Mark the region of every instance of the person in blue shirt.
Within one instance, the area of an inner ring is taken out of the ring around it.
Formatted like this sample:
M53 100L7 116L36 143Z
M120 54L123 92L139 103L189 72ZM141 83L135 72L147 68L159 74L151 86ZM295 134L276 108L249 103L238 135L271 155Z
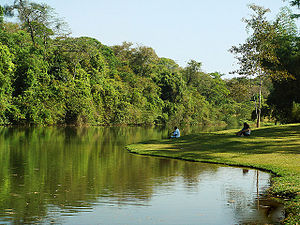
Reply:
M178 128L176 127L174 127L174 131L171 136L171 138L179 138L180 136L180 132Z
M238 136L250 136L251 130L250 131L250 126L245 122L243 127L242 130L241 130L235 134Z

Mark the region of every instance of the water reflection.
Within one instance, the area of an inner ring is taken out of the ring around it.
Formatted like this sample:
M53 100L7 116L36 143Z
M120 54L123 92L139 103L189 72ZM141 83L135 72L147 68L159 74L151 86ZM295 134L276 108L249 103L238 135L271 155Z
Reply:
M167 136L168 131L163 129L119 127L111 128L51 128L0 128L0 223L36 223L99 224L226 224L249 222L267 222L271 221L262 210L257 210L256 204L257 194L256 184L257 178L253 170L245 171L238 168L229 168L212 165L157 158L139 156L128 154L124 149L125 144L152 139L159 139ZM263 193L269 185L269 175L262 172L259 178L259 192Z

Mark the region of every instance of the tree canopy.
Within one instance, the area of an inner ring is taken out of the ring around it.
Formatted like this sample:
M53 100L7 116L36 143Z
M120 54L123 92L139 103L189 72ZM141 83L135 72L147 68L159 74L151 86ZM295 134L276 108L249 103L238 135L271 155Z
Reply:
M290 10L284 7L274 22L266 20L266 14L269 10L259 6L253 5L248 6L253 10L253 13L249 19L244 19L247 29L251 32L245 43L238 46L234 46L229 50L235 54L240 66L235 72L243 76L252 76L260 79L261 86L266 79L271 79L273 84L272 92L267 101L273 110L273 117L283 122L292 121L291 116L289 115L292 109L293 102L298 102L298 99L294 98L299 95L295 92L295 88L290 89L292 93L285 99L275 100L274 97L280 86L286 83L294 83L297 78L297 72L290 67L297 67L298 62L293 61L293 64L289 64L298 52L297 41L298 37L297 28L294 22L292 14ZM262 106L261 91L262 86L258 92L257 122L257 126L259 126L260 115ZM282 105L285 105L284 111Z
M256 78L230 79L224 79L221 73L206 73L201 70L202 63L191 59L184 68L179 66L174 60L158 56L153 48L125 42L120 45L108 46L93 38L87 37L74 38L66 33L64 27L64 22L59 19L52 8L46 5L24 0L15 0L12 5L2 7L0 11L0 93L1 97L0 104L0 124L89 124L93 125L124 124L144 125L149 124L237 124L250 119L255 106L253 101L254 91L245 93L240 90L249 90L249 85L256 91L260 85ZM264 21L263 31L248 39L249 44L239 46L247 50L254 49L247 54L257 61L254 65L258 66L273 75L279 71L287 71L296 78L298 69L294 64L297 60L298 50L296 38L292 24L282 22L280 26ZM5 21L1 15L13 16L18 20L17 24ZM271 85L263 88L262 95L265 100L272 89ZM262 42L259 35L270 41L270 34L273 42ZM276 35L286 29L286 35ZM283 84L278 81L273 87L278 87ZM292 103L297 106L298 100L293 98ZM282 46L274 51L274 46ZM276 96L275 88L271 95ZM288 52L292 49L293 55ZM250 65L252 61L245 65Z

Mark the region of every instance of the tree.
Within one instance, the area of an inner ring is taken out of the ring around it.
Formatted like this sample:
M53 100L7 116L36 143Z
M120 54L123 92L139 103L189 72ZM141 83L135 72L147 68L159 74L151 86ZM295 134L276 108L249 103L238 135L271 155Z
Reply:
M42 39L44 46L46 46L48 39L56 33L58 33L62 30L65 25L65 23L54 15L54 10L49 6L45 4L40 4L28 1L29 0L15 0L13 4L5 6L4 9L5 15L12 17L17 13L17 16L21 23L24 29L26 29L30 34L32 42L36 47L37 43L37 37L40 37Z
M187 86L194 85L198 86L197 85L198 80L199 81L201 74L201 67L202 63L194 60L190 60L184 70L183 74L186 81Z
M292 16L292 12L287 9L283 9L278 16L277 20L278 20L280 34L275 40L278 44L279 47L276 49L276 53L283 65L294 77L284 80L273 80L273 88L269 97L268 98L268 104L272 107L274 112L274 116L278 121L286 123L287 122L295 122L300 121L293 115L299 110L295 110L300 102L300 94L299 90L300 82L300 75L299 71L300 67L299 60L300 62L300 41L298 35L297 28L294 20Z
M2 6L0 4L0 28L2 29L3 24L4 20L4 10Z
M4 45L1 44L1 41L0 44L0 124L7 123L5 114L8 110L11 103L11 97L12 89L11 84L12 76L14 68L14 64L12 62L12 55L9 51L8 47Z
M230 92L229 97L238 103L246 102L250 99L252 98L252 94L249 90L250 83L250 79L248 79L245 77L236 77L238 78L233 78L229 80L226 80L226 84Z
M16 15L20 23L3 23L3 28L0 32L0 120L6 124L130 124L207 124L224 121L241 120L245 114L237 113L239 105L235 103L233 99L228 99L228 89L220 74L216 73L207 74L201 70L201 63L191 59L186 68L181 68L174 60L166 58L160 58L151 47L143 46L134 46L130 43L125 42L119 46L108 47L93 38L85 37L74 38L61 36L56 32L52 9L46 5L34 3L26 0L15 0L13 4L4 8L6 15Z
M300 9L300 0L289 0L290 5L293 7L298 7L296 8ZM300 16L300 14L293 14L292 13L291 18L299 18ZM288 0L284 0L282 1L286 1Z
M245 76L258 76L260 83L260 87L258 96L257 115L257 127L259 127L261 118L262 92L262 88L263 80L269 77L276 79L283 79L289 77L289 74L284 67L283 67L276 54L277 43L273 41L277 36L277 23L271 23L266 19L266 15L270 10L253 4L248 6L255 12L252 14L250 19L243 19L246 24L246 28L252 30L252 34L247 39L245 43L238 46L239 47L233 46L229 51L236 55L240 68L233 72ZM270 67L275 68L270 70Z

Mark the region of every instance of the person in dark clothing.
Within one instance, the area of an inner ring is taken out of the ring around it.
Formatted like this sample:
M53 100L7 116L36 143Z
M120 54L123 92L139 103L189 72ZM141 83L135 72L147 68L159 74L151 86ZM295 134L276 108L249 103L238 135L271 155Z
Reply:
M241 130L235 134L238 136L250 136L251 132L250 126L245 122L243 127L242 130Z

